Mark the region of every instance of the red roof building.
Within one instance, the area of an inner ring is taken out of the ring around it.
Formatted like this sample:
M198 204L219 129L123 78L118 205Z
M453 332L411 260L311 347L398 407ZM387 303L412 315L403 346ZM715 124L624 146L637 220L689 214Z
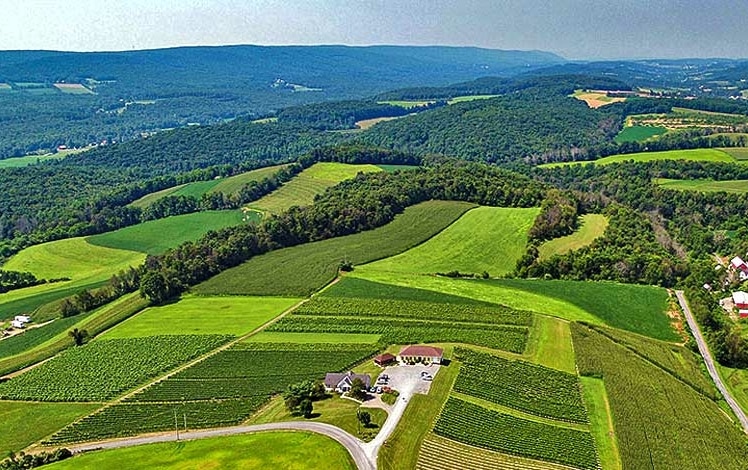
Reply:
M380 366L384 366L395 361L396 361L396 357L392 354L388 353L384 353L380 355L379 355L374 358L374 363Z
M398 357L400 362L413 363L428 363L439 364L442 362L443 354L443 350L439 348L428 346L409 346L402 349Z

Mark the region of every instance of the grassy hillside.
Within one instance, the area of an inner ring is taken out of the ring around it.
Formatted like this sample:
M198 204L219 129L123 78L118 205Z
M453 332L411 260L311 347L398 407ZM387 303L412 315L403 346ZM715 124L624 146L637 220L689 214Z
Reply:
M665 134L668 130L664 127L656 126L647 126L636 125L625 127L614 139L616 143L630 142L640 142L659 135Z
M89 453L49 466L49 470L96 470L104 468L159 469L170 470L220 468L262 469L271 468L296 469L317 468L334 468L342 470L354 470L356 467L347 451L342 446L331 439L317 434L300 432L268 432L262 433L213 438L184 442L151 444L127 448Z
M733 147L731 148L724 148L720 150L722 150L730 155L737 160L748 160L748 148L740 147Z
M473 206L467 203L444 201L431 201L408 208L391 223L379 228L361 233L278 250L256 257L241 265L223 272L193 289L195 293L213 295L228 294L306 296L318 289L335 277L340 262L344 260L357 264L394 255L425 241L448 226Z
M527 241L527 234L539 212L536 208L525 209L511 208L479 207L468 212L446 229L425 243L396 256L375 262L360 268L364 272L371 270L380 271L429 273L458 270L462 272L479 273L486 271L493 275L503 275L513 270L517 260L524 252Z
M743 193L748 192L748 180L730 180L718 181L702 179L688 180L680 180L660 178L656 180L657 184L664 188L669 189L690 191L711 192Z
M655 152L649 152L615 155L599 159L594 161L554 163L539 165L543 168L549 168L563 166L586 164L606 165L623 162L631 160L639 162L644 162L662 160L675 160L698 161L733 163L737 161L733 156L722 150L716 149L694 149L690 150L678 150Z
M321 194L326 189L340 182L354 177L358 172L375 172L383 170L375 165L354 165L326 162L316 164L301 173L272 193L248 205L250 208L271 213L280 213L295 205L302 206L311 204L317 194Z
M266 297L188 297L171 304L146 309L102 335L102 339L127 338L163 335L185 335L200 334L243 335L271 320L296 303L297 299Z
M150 221L103 234L91 236L85 239L90 245L135 251L150 254L159 254L184 242L196 240L209 231L243 223L244 216L241 211L230 210L228 211L207 211L181 215Z
M585 214L581 218L579 227L575 232L569 235L544 242L539 248L540 259L546 259L557 254L561 255L588 245L597 238L603 235L608 225L608 218L599 214Z

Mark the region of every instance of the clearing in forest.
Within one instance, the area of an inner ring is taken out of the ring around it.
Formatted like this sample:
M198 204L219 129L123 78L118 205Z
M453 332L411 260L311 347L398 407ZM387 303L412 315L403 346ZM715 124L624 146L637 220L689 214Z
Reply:
M426 242L411 249L404 253L357 268L363 271L427 273L458 271L468 273L481 273L486 271L495 276L505 274L514 270L517 259L523 254L527 242L528 232L539 212L537 208L514 208L481 207L470 210L453 224Z
M572 96L587 103L590 108L600 108L600 107L618 102L622 102L627 99L624 97L609 97L607 91L585 90L576 90Z
M80 95L85 94L94 94L94 92L88 88L81 84L73 83L56 83L52 85L63 93Z
M549 258L554 255L561 255L566 253L589 245L597 238L603 235L608 225L608 220L606 216L598 214L586 214L581 217L579 227L572 234L547 241L542 244L538 249L541 260Z
M656 184L664 188L668 189L688 191L711 192L745 193L748 192L748 180L731 180L717 181L705 179L681 180L660 178L655 180Z
M603 165L619 163L631 161L640 162L667 160L702 161L713 162L734 163L740 161L724 151L719 149L691 149L687 150L677 150L613 155L592 161L581 161L552 163L539 165L540 168L549 168L566 166L590 164Z

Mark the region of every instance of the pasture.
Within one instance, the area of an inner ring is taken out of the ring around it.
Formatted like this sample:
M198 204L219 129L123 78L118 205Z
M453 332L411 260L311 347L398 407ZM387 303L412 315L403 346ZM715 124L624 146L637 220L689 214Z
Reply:
M644 162L667 160L702 161L713 162L732 163L739 162L733 156L722 150L718 149L692 149L688 150L678 150L655 152L649 152L615 155L606 157L592 161L583 161L552 163L539 165L540 168L549 168L565 166L590 164L605 165L625 162L629 161Z
M624 97L608 97L606 91L586 90L577 90L571 95L579 100L584 101L591 108L600 108L600 107L618 102L622 102L627 99Z
M589 245L597 238L603 235L608 225L608 219L604 215L596 214L586 214L580 217L579 227L572 234L547 241L542 244L538 247L540 260L547 259L554 255L561 255L566 253Z
M164 335L227 335L240 336L248 333L276 317L296 303L297 299L266 297L185 297L174 303L161 306L150 307L127 320L102 335L101 339L131 338Z
M665 134L667 132L667 128L660 126L651 126L635 125L625 127L614 139L615 143L632 142L641 142L659 135Z
M111 468L179 470L188 469L236 468L261 470L269 468L296 470L315 468L334 468L342 470L352 470L356 468L346 449L331 439L317 434L300 432L265 432L188 441L161 443L88 453L48 466L49 470L95 470Z
M193 292L205 295L272 295L302 297L309 295L335 278L340 262L345 260L358 264L393 255L404 251L427 240L448 226L473 206L468 203L445 201L430 201L407 208L390 223L382 227L352 235L324 240L273 251L253 258L241 265L225 271L193 288Z
M101 405L95 404L78 404L35 403L0 401L0 447L0 455L3 459L10 451L17 452L42 439L80 417L92 412Z
M656 184L666 189L685 191L712 192L744 193L748 192L748 180L731 180L717 181L704 179L682 180L660 178L655 180Z
M478 207L467 212L454 223L424 243L396 256L378 261L358 268L363 272L371 271L425 273L446 272L457 270L461 272L476 273L488 272L492 275L498 276L511 272L520 256L524 253L528 232L539 212L537 208L522 209L514 208Z
M209 231L219 229L244 223L244 216L240 210L227 210L225 211L205 211L181 215L150 221L120 229L112 232L91 236L85 239L89 246L104 247L111 249L126 250L150 254L160 254L187 241L195 241Z
M737 160L739 161L748 160L748 148L742 147L733 147L729 148L725 148L719 149L727 153Z
M292 206L302 206L311 204L315 196L324 192L327 188L354 177L360 172L377 172L382 170L374 165L352 165L340 163L323 162L317 163L306 169L272 193L248 205L249 208L275 214L283 212Z

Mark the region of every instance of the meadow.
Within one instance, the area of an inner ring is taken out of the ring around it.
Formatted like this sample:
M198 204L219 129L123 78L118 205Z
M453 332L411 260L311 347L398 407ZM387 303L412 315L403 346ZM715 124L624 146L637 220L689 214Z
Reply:
M446 272L457 270L461 272L476 273L488 272L493 275L501 275L511 272L514 268L517 260L524 253L528 232L539 212L536 208L522 209L514 208L478 207L467 212L454 223L424 243L398 255L357 268L364 272L372 271L425 273Z
M629 161L643 162L667 160L702 161L713 162L734 163L738 160L728 153L723 150L717 149L693 149L689 150L678 150L655 152L649 152L615 155L592 161L584 161L553 163L539 165L540 168L550 168L562 166L579 165L589 164L604 165L618 163Z
M361 130L365 130L370 128L379 123L402 118L407 116L397 116L393 117L382 117L370 119L363 120L355 122L355 126Z
M335 238L274 251L253 258L239 266L225 271L192 289L194 293L205 295L270 295L304 297L319 289L335 278L340 262L344 260L359 264L397 254L425 241L451 224L473 206L469 203L437 201L430 201L410 207L388 224L375 229L347 236Z
M627 99L623 97L609 97L605 91L585 90L576 90L572 96L586 103L591 108L598 108L606 105L624 101Z
M705 179L681 180L660 178L655 180L656 184L666 189L686 191L713 192L744 193L748 192L748 180L731 180L717 181Z
M306 169L272 193L248 205L250 208L273 214L281 213L292 206L302 206L311 204L315 196L324 192L327 188L354 177L360 172L373 172L382 171L379 167L372 165L353 165L340 163L324 162L317 163Z
M276 317L296 303L297 299L269 297L186 297L167 305L150 307L118 325L101 336L102 339L131 338L164 335L225 335L240 336L248 333Z
M331 439L317 434L300 432L265 432L260 433L211 438L191 441L151 444L119 449L87 453L49 466L50 470L96 470L104 468L159 469L170 470L220 468L262 469L271 468L298 470L313 468L334 468L342 470L354 470L356 467L346 449Z
M150 254L160 254L187 241L195 241L209 231L219 229L244 223L244 216L240 210L227 210L225 211L205 211L181 215L150 221L120 229L115 231L88 237L84 240L90 245L116 249L134 251Z
M729 148L725 148L721 149L721 150L727 153L737 160L739 161L744 160L748 160L748 148L742 147L733 147Z
M616 136L614 140L616 143L631 142L641 142L665 133L667 132L667 128L660 126L631 125L623 128L621 132Z
M554 255L561 255L566 253L589 245L597 238L603 235L608 225L608 220L606 216L599 214L586 214L580 217L579 226L572 234L546 241L538 247L539 257L541 260L549 258Z
M17 452L42 439L78 418L92 412L101 405L95 404L87 404L37 403L0 401L0 448L0 457L4 458L10 451Z
M5 168L19 168L47 161L63 159L67 155L56 153L58 154L33 155L3 159L0 159L0 169Z

